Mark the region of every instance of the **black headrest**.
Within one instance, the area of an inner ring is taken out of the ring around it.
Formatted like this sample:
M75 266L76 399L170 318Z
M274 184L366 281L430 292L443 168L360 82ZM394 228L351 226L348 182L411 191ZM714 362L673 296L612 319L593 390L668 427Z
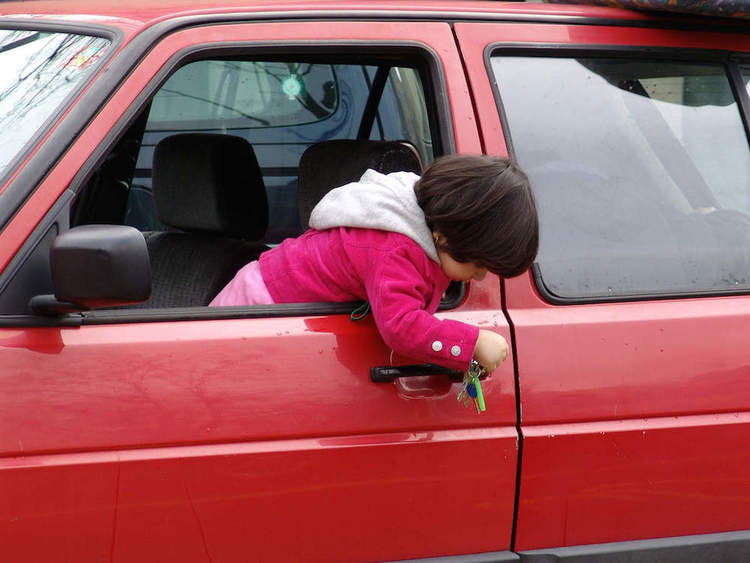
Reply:
M385 174L401 171L409 171L421 175L421 163L415 149L405 142L395 141L351 140L330 140L314 144L307 148L302 155L299 166L298 193L298 208L301 227L307 228L311 211L324 195L332 189L360 179L363 173L369 168Z
M268 226L268 204L262 175L254 152L248 141L243 138L229 135L186 133L168 137L159 142L155 148L153 166L153 192L158 218L165 224L188 232L220 233L226 236L254 240L262 238Z

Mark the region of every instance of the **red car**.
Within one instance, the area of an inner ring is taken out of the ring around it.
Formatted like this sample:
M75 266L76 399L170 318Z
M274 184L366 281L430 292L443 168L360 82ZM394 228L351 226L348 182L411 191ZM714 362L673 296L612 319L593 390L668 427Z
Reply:
M457 561L746 561L750 556L750 50L747 20L540 3L411 1L161 1L42 0L0 3L0 544L5 561L374 561L451 556ZM354 303L208 308L207 303L239 266L303 229L311 205L328 189L383 163L383 150L409 142L424 164L448 152L513 155L527 171L535 190L541 222L541 246L534 268L518 278L457 284L447 293L438 316L472 323L504 335L513 346L510 358L483 382L487 410L480 414L458 402L456 377L391 354L370 318L352 322Z

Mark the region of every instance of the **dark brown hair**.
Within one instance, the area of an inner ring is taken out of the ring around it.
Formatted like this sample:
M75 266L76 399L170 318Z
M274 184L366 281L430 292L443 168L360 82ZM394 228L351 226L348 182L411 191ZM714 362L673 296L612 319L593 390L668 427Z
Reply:
M473 262L505 278L521 275L533 262L538 249L538 217L535 203L528 178L518 165L509 159L482 155L453 155L438 158L426 169L415 187L418 202L424 213L429 228L443 235L436 247L460 262Z

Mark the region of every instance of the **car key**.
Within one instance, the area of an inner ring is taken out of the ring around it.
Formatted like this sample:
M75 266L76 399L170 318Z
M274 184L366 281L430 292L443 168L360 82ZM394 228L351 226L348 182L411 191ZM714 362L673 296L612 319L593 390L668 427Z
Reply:
M485 368L480 365L476 360L472 360L469 370L465 374L462 384L462 388L457 397L459 403L464 398L464 406L468 406L470 400L473 402L478 413L484 412L486 407L480 381L480 377L486 373Z

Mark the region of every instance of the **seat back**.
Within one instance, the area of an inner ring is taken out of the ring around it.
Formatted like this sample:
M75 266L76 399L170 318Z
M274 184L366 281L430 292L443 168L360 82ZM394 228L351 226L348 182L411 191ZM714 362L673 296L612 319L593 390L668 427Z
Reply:
M178 307L207 305L244 264L256 259L268 247L257 241L264 236L268 222L268 205L262 175L252 147L244 138L227 135L186 133L165 138L155 147L153 167L153 195L158 218L171 230L144 233L152 264L152 296L141 307Z
M401 171L409 171L421 175L421 163L417 152L409 143L397 141L351 140L330 140L311 145L302 155L299 165L298 196L298 208L300 225L303 230L307 228L312 210L324 195L332 189L358 180L367 169L372 169L385 174Z

